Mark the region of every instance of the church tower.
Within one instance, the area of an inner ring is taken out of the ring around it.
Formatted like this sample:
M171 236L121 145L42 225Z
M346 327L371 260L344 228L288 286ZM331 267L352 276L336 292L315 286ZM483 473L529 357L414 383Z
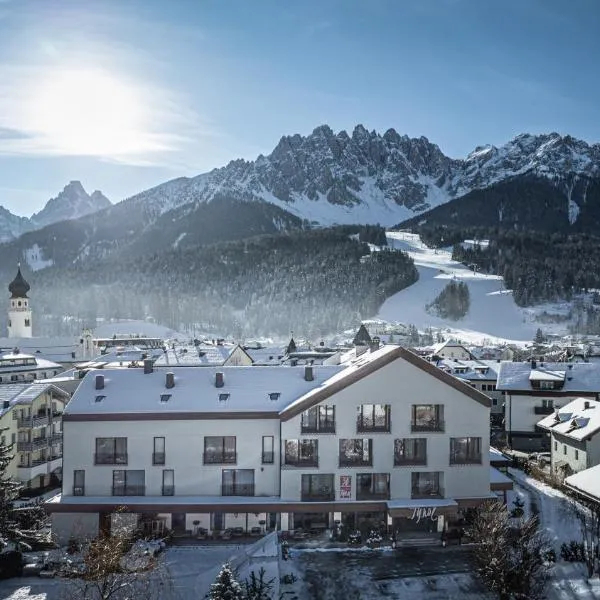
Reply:
M32 314L29 305L29 300L26 293L30 290L30 284L23 278L19 265L17 274L13 281L9 284L8 289L11 294L8 315L8 338L32 338Z

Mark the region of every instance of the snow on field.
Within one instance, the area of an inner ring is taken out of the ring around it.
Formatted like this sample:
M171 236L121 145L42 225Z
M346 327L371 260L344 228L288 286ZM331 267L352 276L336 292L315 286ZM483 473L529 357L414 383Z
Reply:
M413 324L422 330L427 328L442 329L453 337L468 343L480 344L507 341L519 343L531 342L539 325L533 319L537 312L524 310L516 305L510 291L505 289L502 277L475 272L460 263L452 260L450 250L427 248L418 235L404 232L387 232L388 242L392 248L404 250L412 257L419 272L419 281L387 299L376 317L389 321L396 321L406 324ZM455 322L440 318L427 312L425 306L433 301L451 279L463 281L468 285L470 293L470 309L465 318Z

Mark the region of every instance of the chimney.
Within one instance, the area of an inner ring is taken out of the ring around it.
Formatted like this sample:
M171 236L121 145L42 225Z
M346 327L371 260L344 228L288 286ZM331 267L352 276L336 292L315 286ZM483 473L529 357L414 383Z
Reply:
M175 386L174 375L172 372L167 372L166 375L166 382L165 384L167 389L171 389Z
M153 361L150 359L144 359L143 363L144 367L144 374L149 374L153 373Z
M375 337L374 336L369 344L369 348L370 352L373 352L379 349L380 345L380 338L376 336Z
M3 409L8 409L10 406L10 401L8 400L4 400L3 403Z
M584 410L586 410L590 408L590 404L589 401L584 401Z
M536 369L537 364L535 359L533 357L531 360L531 369Z
M223 372L216 372L215 375L215 386L216 388L220 388L224 387L224 376Z
M97 374L95 380L95 388L96 390L100 390L104 389L105 386L104 375L100 374Z
M313 369L312 365L306 365L304 369L304 380L308 382L309 382L314 380L314 376Z

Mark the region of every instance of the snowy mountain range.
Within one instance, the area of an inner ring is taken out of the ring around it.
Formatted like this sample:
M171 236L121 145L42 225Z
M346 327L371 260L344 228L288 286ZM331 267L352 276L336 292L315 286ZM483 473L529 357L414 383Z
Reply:
M174 179L111 206L99 192L88 196L76 181L30 220L0 218L0 235L8 239L24 229L48 225L42 229L28 232L0 249L0 258L10 264L34 255L36 268L123 255L143 255L173 248L183 248L301 228L311 224L378 224L390 227L433 210L445 209L452 217L456 204L468 199L469 215L479 213L494 194L493 210L486 212L486 223L504 225L503 216L515 213L505 224L510 228L516 220L523 227L535 226L541 210L548 212L544 229L578 227L585 221L588 227L600 226L600 146L555 133L543 135L521 134L503 146L478 147L464 159L451 159L425 137L409 138L391 129L381 134L358 125L350 134L322 125L307 136L284 136L268 156L260 155L255 161L234 160L226 166L194 177ZM537 201L525 212L521 200L524 190ZM506 197L521 208L512 212L504 209ZM449 216L445 213L439 216L441 222Z
M89 195L79 181L71 181L56 197L49 200L42 210L28 218L15 215L0 205L0 242L11 241L26 232L42 228L48 225L62 221L76 219L111 206L111 202L98 190Z
M172 180L135 196L128 201L159 214L185 204L207 202L223 196L241 201L260 200L273 204L300 218L323 225L338 223L377 223L390 226L468 193L522 175L537 175L556 183L569 175L600 177L600 144L590 145L583 141L553 133L545 135L522 134L500 147L490 146L478 147L464 159L451 159L425 137L410 138L390 129L382 135L358 125L350 135L345 131L335 133L325 124L305 137L297 135L283 137L269 156L260 155L255 161L236 160L223 167L195 177Z

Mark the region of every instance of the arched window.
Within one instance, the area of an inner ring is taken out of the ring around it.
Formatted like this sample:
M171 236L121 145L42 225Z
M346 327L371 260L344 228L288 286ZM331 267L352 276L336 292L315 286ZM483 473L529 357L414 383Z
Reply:
M17 303L18 306L21 307L22 303L20 299Z
M30 319L27 319L26 317L25 322L25 327L30 327Z

